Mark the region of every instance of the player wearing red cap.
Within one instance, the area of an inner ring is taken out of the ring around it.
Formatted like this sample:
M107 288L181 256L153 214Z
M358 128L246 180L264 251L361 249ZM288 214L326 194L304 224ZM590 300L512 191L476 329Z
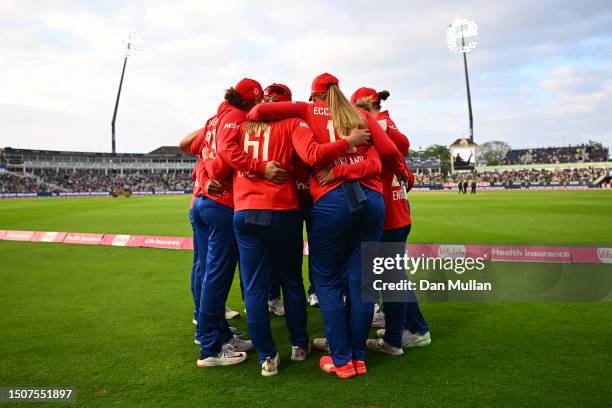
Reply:
M194 204L193 216L196 229L196 242L203 273L198 322L198 330L200 337L200 355L197 363L197 367L206 367L237 364L247 359L245 351L253 347L249 341L242 341L231 332L225 317L225 306L238 260L238 251L232 224L233 216L232 177L230 170L220 175L214 173L221 159L204 162L204 168L196 175L202 190ZM200 133L194 139L181 141L181 149L199 157L204 149L214 155L229 155L242 170L261 175L265 174L268 163L248 156L242 151L225 147L237 138L240 125L249 109L261 100L262 88L256 81L244 78L234 87L226 90L224 101L219 106L216 114L208 120Z
M331 167L367 160L372 162L376 171L354 182L339 179L329 184L320 184L315 177L310 179L310 189L315 202L312 213L313 219L313 228L309 243L313 275L331 355L321 358L320 365L324 371L335 372L338 377L348 378L358 374L365 374L365 347L373 312L373 302L361 302L360 293L361 276L360 271L361 243L380 240L384 222L384 208L380 175L381 166L379 152L390 162L400 178L407 178L402 156L376 121L374 117L353 107L339 89L337 78L327 73L316 77L312 84L311 93L312 103L290 103L260 104L247 115L250 120L269 120L292 116L304 119L312 129L318 142L323 143L337 140L357 128L369 129L374 147L363 146L352 150L334 161ZM344 288L348 288L346 306L343 299Z
M373 327L386 327L386 330L379 330L380 339L372 339L367 341L367 346L372 349L392 355L403 355L402 347L427 346L431 341L428 326L420 310L416 295L412 292L408 294L410 301L405 303L399 302L386 302L383 306L384 312L376 313L373 320ZM393 173L392 169L387 166L383 166L383 183L386 214L384 231L380 242L397 242L406 243L411 227L410 209L405 192ZM361 87L351 96L351 102L373 114L401 152L407 157L409 150L409 139L399 131L389 115L388 111L381 111L381 100L386 100L390 94L387 90L379 92L371 88ZM406 189L409 191L414 183L414 178L412 175ZM347 171L358 171L358 169L347 169ZM349 166L354 168L360 165Z
M344 154L350 149L367 142L369 138L366 132L355 132L346 138L321 145L315 141L313 133L304 121L297 119L287 119L277 122L248 122L241 125L241 147L253 157L276 161L287 171L288 179L285 184L276 184L249 173L234 172L234 226L240 251L240 270L243 283L249 332L262 364L262 376L276 375L279 359L271 334L267 304L270 276L275 270L280 277L284 295L286 319L292 345L292 361L303 361L310 350L308 335L306 329L306 302L301 272L302 255L302 222L293 169L295 154L309 166L326 165ZM269 99L281 100L288 97L288 87L278 87L278 95L269 95Z
M269 311L279 316L284 316L285 314L284 306L281 300L281 288L279 271L273 270L270 277L270 292L268 302ZM264 102L270 102L291 101L292 94L290 90L286 85L274 83L264 89L263 98Z

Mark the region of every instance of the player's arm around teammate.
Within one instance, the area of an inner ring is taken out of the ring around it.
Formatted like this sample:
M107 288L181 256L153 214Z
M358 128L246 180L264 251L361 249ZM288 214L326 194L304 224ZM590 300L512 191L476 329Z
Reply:
M224 170L222 162L216 166L207 159L209 166L200 175L200 185L207 186L218 184L222 187L221 191L212 191L206 188L196 201L194 207L194 219L196 226L196 233L208 238L206 258L203 258L204 249L202 245L205 239L198 239L200 247L200 263L205 265L205 274L203 278L198 324L200 336L200 354L197 363L198 368L238 364L246 359L246 351L252 347L251 342L238 339L230 330L225 317L225 306L231 286L238 259L238 250L233 229L233 203L231 171ZM201 154L205 151L218 158L219 140L225 137L232 137L231 132L238 129L240 120L244 120L245 112L258 102L262 91L260 85L254 80L244 79L234 87L227 90L216 114L208 120L202 132L190 145L192 154ZM210 175L209 170L217 176L227 175L225 178L216 180Z
M272 183L255 175L238 172L234 173L234 193L235 205L234 226L240 251L240 270L245 292L245 299L249 332L262 364L261 374L265 376L277 375L280 359L271 335L267 302L271 275L276 271L280 277L285 305L285 318L292 346L292 361L303 361L310 350L308 335L306 329L306 302L301 272L302 250L302 222L292 169L294 151L310 166L331 161L345 153L348 149L367 140L367 136L358 135L321 146L316 142L310 129L305 122L295 119L290 119L279 122L249 122L241 126L241 147L253 157L276 161L289 170L287 183L280 184Z

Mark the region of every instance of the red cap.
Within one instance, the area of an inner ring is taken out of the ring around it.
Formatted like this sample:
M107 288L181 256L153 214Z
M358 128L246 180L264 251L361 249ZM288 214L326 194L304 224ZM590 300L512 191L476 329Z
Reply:
M312 83L311 90L311 94L321 93L325 93L327 90L329 85L334 85L338 86L339 82L336 77L328 73L324 73L314 78Z
M241 95L244 100L256 100L261 98L263 93L261 85L256 81L248 78L244 78L236 84L234 88Z
M266 87L263 93L265 101L268 97L273 96L275 97L277 101L291 101L292 95L291 91L287 86L283 84L274 83Z
M375 103L379 101L379 99L377 91L371 88L363 87L361 87L354 92L350 99L352 104L355 104L357 100L364 98L371 97L371 101Z

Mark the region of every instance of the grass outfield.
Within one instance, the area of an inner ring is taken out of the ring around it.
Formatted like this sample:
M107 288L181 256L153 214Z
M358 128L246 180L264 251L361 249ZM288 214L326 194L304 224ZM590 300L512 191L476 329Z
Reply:
M411 242L430 243L546 243L555 244L598 243L607 244L612 242L610 227L612 219L612 190L589 191L512 191L480 192L475 196L460 196L453 192L428 192L411 194L411 208L414 220ZM187 236L191 235L187 212L190 197L185 195L170 196L119 198L60 198L0 200L0 229L12 229Z
M611 303L426 303L422 307L432 329L433 344L427 348L409 350L399 359L369 353L368 375L342 382L319 371L317 355L303 363L289 363L290 347L282 318L272 317L273 333L282 359L278 377L261 378L255 353L240 367L196 369L197 346L192 343L191 302L188 286L191 254L185 251L13 242L0 242L0 305L0 386L76 386L78 405L87 406L295 406L325 407L462 406L610 406L609 384L612 377ZM419 193L411 195L415 226L411 241L418 242L611 243L612 191L512 192L501 191L459 197L452 193ZM188 196L169 197L8 200L0 201L0 229L25 229L171 235L190 235L186 212ZM309 309L310 336L322 335L321 317L318 309ZM236 281L228 303L239 311L243 308ZM244 318L233 322L238 328L246 329Z

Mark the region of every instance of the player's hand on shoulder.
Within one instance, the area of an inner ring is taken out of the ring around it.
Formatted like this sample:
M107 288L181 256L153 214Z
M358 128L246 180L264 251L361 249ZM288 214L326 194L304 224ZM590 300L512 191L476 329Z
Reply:
M346 139L352 147L363 145L369 143L371 135L369 128L362 129L356 128L351 131L350 135Z

